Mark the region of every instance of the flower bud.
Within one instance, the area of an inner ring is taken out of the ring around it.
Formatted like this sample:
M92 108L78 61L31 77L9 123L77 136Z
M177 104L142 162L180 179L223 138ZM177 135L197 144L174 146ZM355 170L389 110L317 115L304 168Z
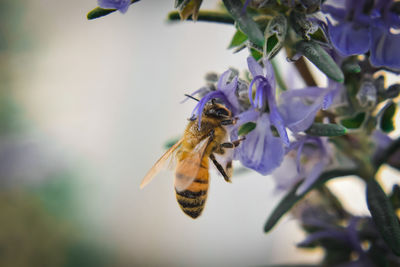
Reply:
M308 19L304 13L294 11L290 13L290 17L289 17L291 25L295 32L303 37L303 39L310 40L310 34L314 33L318 30L318 26Z
M377 100L377 89L373 83L369 80L367 80L362 83L356 96L357 100L361 107L367 108L371 108L375 107Z

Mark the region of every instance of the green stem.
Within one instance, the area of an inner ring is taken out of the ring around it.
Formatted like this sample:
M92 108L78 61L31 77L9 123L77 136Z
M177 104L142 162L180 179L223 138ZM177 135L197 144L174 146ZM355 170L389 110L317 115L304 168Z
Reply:
M234 20L230 15L225 12L213 11L205 11L201 10L203 11L199 11L197 20L199 21L212 22L228 24L234 24ZM173 11L168 14L167 19L167 20L172 21L179 21L182 19L181 18L178 11ZM188 20L192 20L191 16Z
M299 72L305 82L307 86L317 86L317 84L312 74L305 61L304 57L300 57L297 61L294 62L295 66Z
M286 91L287 89L287 87L283 79L280 71L277 64L276 60L272 59L271 61L272 67L273 67L276 80L279 87L282 91Z

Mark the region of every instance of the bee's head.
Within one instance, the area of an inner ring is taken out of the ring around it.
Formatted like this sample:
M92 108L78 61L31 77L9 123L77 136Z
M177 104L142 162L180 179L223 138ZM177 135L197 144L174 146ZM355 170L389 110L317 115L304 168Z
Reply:
M223 120L231 117L232 115L231 111L224 106L224 105L217 103L216 103L215 99L212 99L211 102L207 103L207 104L204 108L203 112L203 116L211 118Z

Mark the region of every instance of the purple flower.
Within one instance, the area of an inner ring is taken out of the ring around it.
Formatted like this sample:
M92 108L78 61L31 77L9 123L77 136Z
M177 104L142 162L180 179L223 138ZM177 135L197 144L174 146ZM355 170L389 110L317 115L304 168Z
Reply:
M344 246L349 248L353 251L357 253L358 257L356 260L341 264L335 267L370 267L375 266L361 246L361 243L358 235L358 231L357 227L361 219L360 217L352 217L346 227L342 227L328 224L324 222L320 222L317 220L311 220L303 222L310 226L312 226L320 229L309 235L305 240L297 245L301 247L308 246L312 244L321 240L334 240L340 243Z
M116 9L120 11L121 13L125 13L128 9L131 3L131 0L98 0L98 4L101 8L110 9Z
M322 172L330 162L330 157L328 151L328 147L327 140L324 138L300 135L297 136L297 141L293 142L288 149L288 154L280 167L275 171L273 175L276 181L278 191L279 190L288 190L298 183L299 181L303 181L296 193L300 195L306 191L319 177ZM288 172L288 169L293 169L292 173Z
M253 79L249 87L249 98L251 105L250 109L238 115L238 121L231 131L231 139L234 140L238 138L237 130L242 125L248 122L254 122L256 125L255 129L246 135L246 139L242 142L240 146L235 149L235 159L240 160L243 165L265 175L269 174L281 164L284 154L284 145L288 145L289 141L283 121L276 104L275 97L275 80L273 70L271 64L266 60L264 60L264 69L257 63L253 57L248 57L248 66ZM280 137L274 135L271 128L273 125ZM256 86L255 97L253 100L253 85Z
M198 118L199 128L201 125L201 119L203 110L207 102L213 99L219 99L224 102L224 103L232 113L234 115L238 114L240 109L238 100L235 92L238 85L238 79L236 75L231 82L228 82L229 78L231 74L231 70L228 70L222 74L219 79L217 87L217 90L209 92L201 98L201 99L195 107L192 113L192 118L194 114L194 116ZM195 92L191 95L198 93L201 89L200 89Z
M249 99L252 106L257 109L261 112L267 111L268 109L270 123L275 127L278 132L280 137L285 145L289 145L289 141L287 133L285 128L285 124L279 111L277 107L275 94L276 90L276 86L273 68L270 62L266 59L264 59L264 69L256 62L254 58L250 56L247 60L249 69L253 77L253 79L249 87ZM254 83L256 86L255 97L253 101L253 90L252 90Z
M271 130L271 125L268 113L259 112L255 109L251 109L238 115L238 122L234 130L231 131L231 140L237 140L237 130L239 126L249 122L256 122L256 128L245 136L246 138L235 150L234 158L240 161L243 165L256 171L263 175L266 175L270 173L280 165L283 159L284 153L284 146L281 138L274 136Z
M290 90L284 92L280 95L279 102L279 111L282 116L285 126L295 133L303 131L309 128L314 121L317 112L321 109L327 110L334 101L343 87L338 83L330 81L328 87L329 88L312 87Z
M392 0L375 0L375 6L370 5L369 1L365 0L356 1L354 0L346 0L340 5L334 5L334 1L329 1L322 6L321 10L330 15L336 22L334 26L328 18L328 30L330 39L334 47L344 56L363 54L370 51L370 60L373 65L378 66L385 66L393 68L400 68L400 56L397 52L397 48L400 44L400 35L391 33L391 29L399 29L400 25L400 19L398 15L391 11Z

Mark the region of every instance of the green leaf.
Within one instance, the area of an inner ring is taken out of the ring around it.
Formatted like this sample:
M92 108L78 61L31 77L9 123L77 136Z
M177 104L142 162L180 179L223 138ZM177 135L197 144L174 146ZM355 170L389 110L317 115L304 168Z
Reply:
M287 22L286 18L282 15L278 15L271 19L268 24L265 31L265 40L266 40L264 48L264 54L268 55L269 59L273 58L280 50L282 46L286 36L287 30Z
M388 107L387 107L382 116L380 122L380 127L384 132L388 133L394 130L394 116L396 112L396 105L397 104L393 103Z
M257 50L252 48L250 48L250 52L252 56L253 56L256 61L257 61L263 57L263 54Z
M329 123L313 123L310 127L310 128L306 130L306 133L313 136L341 136L346 134L347 133L347 129L341 125Z
M367 190L366 194L367 198L367 204L371 214L374 222L379 232L386 243L392 250L396 255L400 256L400 225L399 220L396 215L394 210L388 198L376 180L370 179L367 184Z
M232 39L230 44L228 48L229 49L236 47L244 43L248 38L244 33L239 30L237 30Z
M298 188L301 184L301 182L298 184L289 192L286 195L279 203L273 211L269 217L264 227L264 232L269 232L273 228L283 215L287 212L300 200L309 192L313 189L318 187L322 185L329 180L333 178L351 175L356 175L358 170L352 169L339 169L337 170L333 170L322 173L318 179L302 194L298 195L296 192Z
M264 37L261 31L256 23L252 18L248 16L247 12L243 12L243 5L241 1L235 0L223 0L223 2L228 11L232 16L236 22L241 31L247 35L250 41L263 48L264 42Z
M192 16L192 18L195 22L197 20L200 7L202 3L202 0L178 0L175 2L175 6L179 11L180 16L182 20L185 20L189 18L189 16Z
M344 74L329 54L317 43L313 41L307 41L301 40L296 45L296 49L300 52L307 58L320 70L324 73L330 78L338 82L343 83L344 79Z
M244 124L239 128L238 133L239 136L245 135L249 133L250 132L255 129L256 125L256 123L252 122L248 122Z
M356 129L360 127L363 123L365 119L365 113L359 113L353 117L342 119L340 122L343 126L349 129Z
M116 11L116 9L105 9L98 7L96 7L96 8L92 10L87 14L87 18L88 20L92 20L97 18L105 16Z

